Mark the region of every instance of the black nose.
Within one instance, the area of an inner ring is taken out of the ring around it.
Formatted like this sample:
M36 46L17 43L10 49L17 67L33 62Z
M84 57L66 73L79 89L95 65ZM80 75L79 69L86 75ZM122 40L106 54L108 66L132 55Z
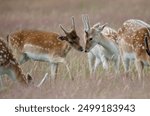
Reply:
M81 47L78 49L81 51L83 51L83 48Z
M86 49L85 52L88 52Z

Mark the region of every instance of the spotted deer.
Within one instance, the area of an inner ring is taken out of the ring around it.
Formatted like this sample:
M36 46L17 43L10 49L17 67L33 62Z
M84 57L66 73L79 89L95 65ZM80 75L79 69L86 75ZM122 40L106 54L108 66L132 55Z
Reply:
M119 51L117 43L117 32L113 29L105 25L108 25L106 24L102 25L99 23L96 24L91 27L90 28L90 24L89 19L87 15L83 15L82 18L82 19L84 26L84 31L85 33L84 37L86 42L85 48L85 52L88 52L88 57L89 63L90 73L95 72L96 69L99 64L102 63L104 68L104 69L108 69L108 60L113 60L115 65L116 72L117 72L119 68L119 64L120 60ZM94 58L95 60L95 65L94 62Z
M72 48L74 48L79 51L83 51L83 49L80 44L80 39L76 32L75 28L75 24L74 17L72 17L72 27L70 31L66 31L62 25L60 23L60 27L65 34L64 36L53 32L47 32L36 30L24 30L10 34L8 38L8 42L11 47L18 52L19 52L20 58L19 62L22 64L31 59L37 61L44 61L49 63L51 68L51 78L54 79L55 79L57 71L58 65L58 63L64 63L70 76L70 78L74 79L73 78L70 73L70 70L67 63L65 58L68 53L71 49Z
M118 31L118 38L119 46L121 54L124 67L126 74L127 75L128 75L129 69L130 61L135 61L135 63L136 69L138 73L138 79L141 80L143 76L143 69L145 65L149 66L150 64L150 58L146 52L146 49L149 54L149 50L148 50L146 45L148 45L148 40L150 40L149 32L149 28L150 26L144 22L140 20L132 19L125 21L122 26Z
M19 66L19 65L13 55L12 52L3 40L3 38L0 38L0 76L1 74L0 78L1 82L0 81L1 85L2 86L3 86L2 79L2 75L7 74L9 77L10 78L14 81L16 80L20 82L20 83L24 85L28 85L30 82L31 84L32 78L29 74L25 75L22 71L22 70Z

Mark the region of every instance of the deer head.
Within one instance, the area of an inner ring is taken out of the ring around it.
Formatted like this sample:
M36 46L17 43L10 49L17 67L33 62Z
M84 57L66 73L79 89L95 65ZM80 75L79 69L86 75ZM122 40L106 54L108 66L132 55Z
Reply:
M96 44L98 44L100 39L98 38L103 38L103 35L100 33L102 32L104 28L107 24L100 25L102 24L98 23L96 24L92 27L90 27L90 23L89 20L88 15L84 16L86 15L82 15L82 20L83 22L85 35L84 36L86 45L85 46L85 52L89 52Z
M72 19L72 26L70 31L67 31L60 23L60 28L62 29L65 34L65 36L59 36L58 39L67 41L70 45L71 46L79 51L83 51L83 49L81 45L80 44L80 39L76 32L75 28L75 24L74 17L70 18Z

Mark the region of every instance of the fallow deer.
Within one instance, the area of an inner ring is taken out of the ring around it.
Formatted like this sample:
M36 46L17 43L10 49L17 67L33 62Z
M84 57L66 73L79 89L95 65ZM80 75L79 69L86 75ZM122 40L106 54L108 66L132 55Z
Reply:
M1 74L0 78L1 78L3 77L2 76L2 75L7 74L9 77L10 78L15 81L16 79L21 83L24 85L28 85L30 82L31 84L32 78L28 73L27 75L23 74L22 70L19 66L19 65L13 55L12 52L3 40L3 38L0 38L0 76ZM1 79L1 85L2 87L2 81L3 80Z
M122 59L124 66L126 74L128 74L129 70L129 65L131 60L133 60L135 61L135 65L138 72L138 78L140 81L143 76L143 69L144 65L150 65L150 58L146 52L147 47L146 46L144 40L145 37L148 45L148 40L150 40L149 30L148 28L149 25L144 22L140 20L132 19L129 20L125 21L122 26L118 31L118 38L119 46L122 58Z
M17 51L18 51L21 56L20 57L20 63L22 64L29 60L29 59L33 59L33 60L49 62L51 67L51 78L54 79L55 79L57 71L58 63L64 63L67 68L68 73L69 71L70 78L74 79L71 77L70 70L66 61L65 58L68 53L71 49L72 48L74 48L79 51L83 51L83 49L80 44L80 39L76 32L75 28L75 24L74 17L72 17L72 27L70 31L66 31L62 25L60 25L60 27L63 31L65 34L65 36L63 36L53 32L47 32L36 30L24 30L10 34L8 38L8 42L11 47Z
M116 72L117 72L119 68L119 64L120 60L119 51L117 43L117 32L113 29L107 26L105 25L107 24L101 25L100 26L100 22L92 26L94 27L90 27L90 23L88 17L88 16L83 15L82 18L84 26L85 38L86 44L85 48L85 52L88 52L88 56L90 71L92 73L94 69L94 73L96 69L98 65L98 64L102 62L104 69L108 69L108 60L110 60L110 59L114 61L115 65ZM94 58L96 59L95 63L95 67L94 64Z

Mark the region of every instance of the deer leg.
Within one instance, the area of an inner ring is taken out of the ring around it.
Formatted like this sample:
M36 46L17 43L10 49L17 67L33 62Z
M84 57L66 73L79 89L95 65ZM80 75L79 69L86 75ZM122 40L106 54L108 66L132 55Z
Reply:
M96 71L96 70L98 66L101 62L102 61L98 58L96 58L95 62L94 71L94 75Z
M142 61L138 60L135 60L135 62L136 68L138 72L138 79L140 82L143 76L143 72L144 64L143 65Z
M123 64L125 71L126 77L128 77L129 70L129 66L130 60L127 58L123 58Z
M103 54L101 57L102 65L103 63L103 68L106 70L108 70L108 63L106 58Z
M1 91L7 88L7 87L4 86L3 81L3 76L5 75L1 75L0 78L0 91Z
M69 78L73 80L74 80L74 79L71 74L70 69L68 63L64 60L61 62L66 66L68 74L69 74Z
M114 65L116 74L120 73L119 72L120 59L120 57L119 57L114 61Z
M37 64L36 66L36 62L34 62L33 67L32 69L31 67L29 74L33 74L32 73L35 69L35 72L38 66Z
M58 67L58 63L51 63L51 78L54 79L55 79L57 72Z
M88 56L88 60L89 66L90 74L91 76L93 72L94 64L95 56L91 53L89 51Z
M0 76L0 88L3 88L2 76Z

